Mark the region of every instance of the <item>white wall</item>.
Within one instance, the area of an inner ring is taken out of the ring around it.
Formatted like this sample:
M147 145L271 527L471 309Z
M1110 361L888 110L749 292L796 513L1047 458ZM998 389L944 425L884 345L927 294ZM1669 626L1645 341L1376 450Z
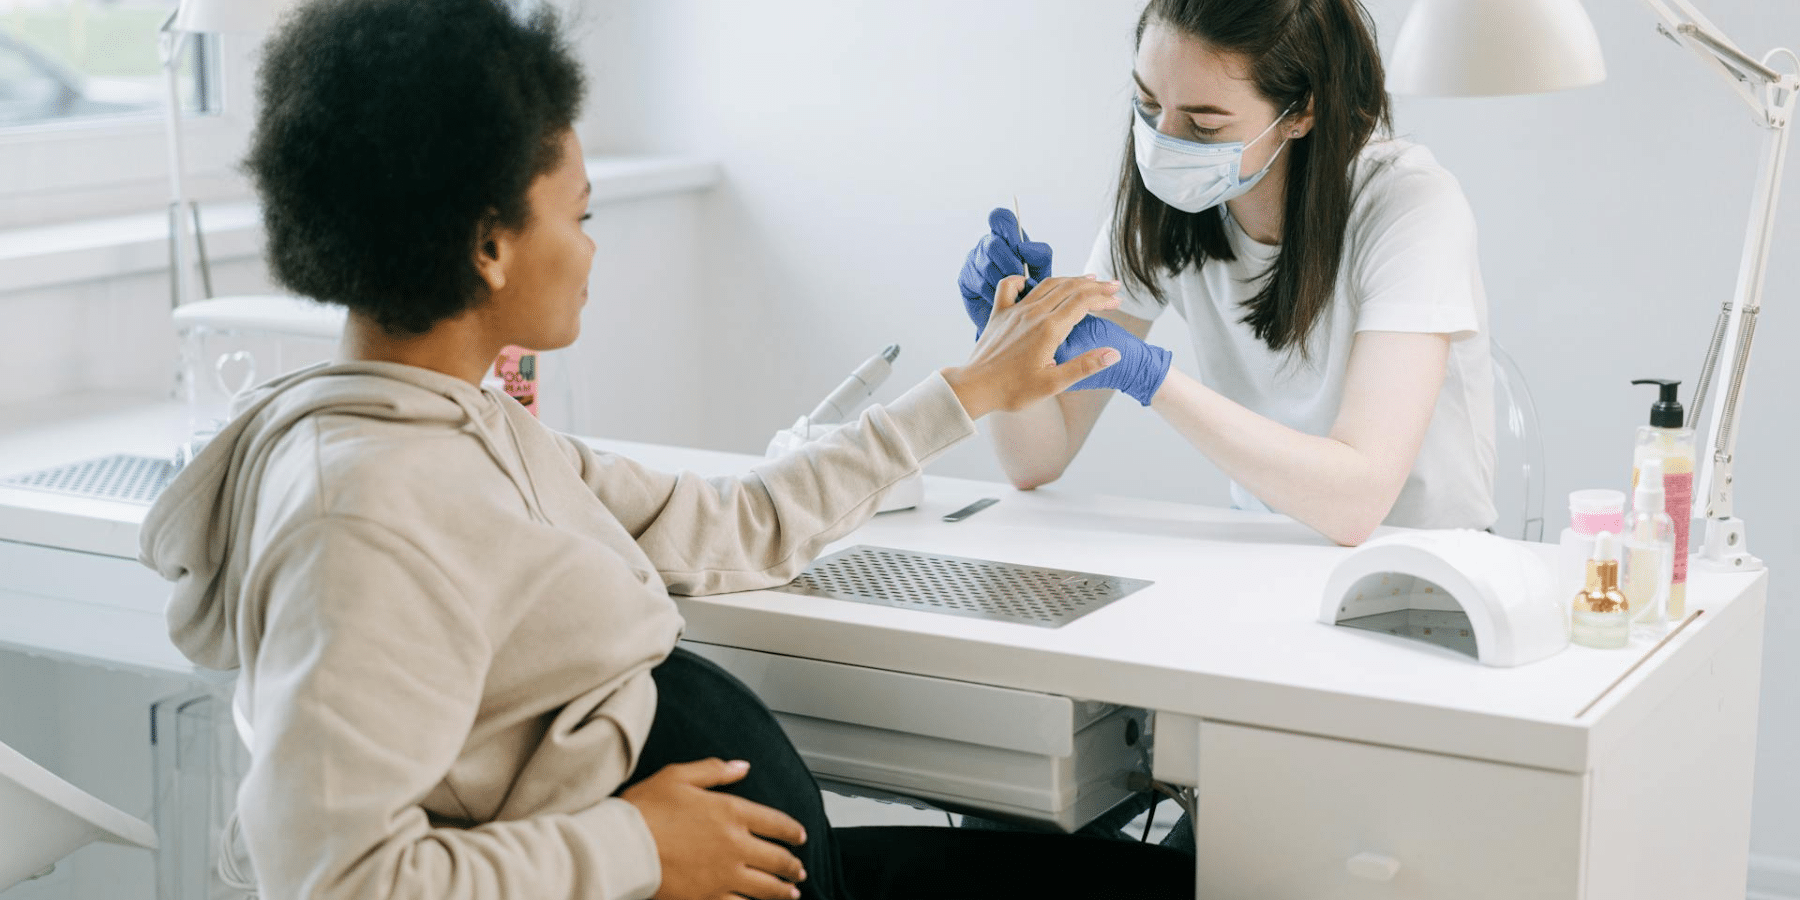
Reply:
M709 430L706 417L699 412L717 391L689 361L702 355L695 346L706 327L696 302L700 254L693 236L703 218L704 194L683 192L595 206L587 231L597 244L588 305L583 312L583 332L574 347L546 363L542 413L547 424L583 434L606 434L655 443L692 445L705 444ZM557 417L553 405L566 398L575 410L567 423ZM568 375L560 385L558 364Z
M985 211L1018 195L1028 229L1057 248L1059 272L1079 270L1105 208L1123 132L1132 24L1142 0L986 0L982 2L639 0L591 5L585 25L594 95L585 134L591 149L708 153L724 162L727 184L711 196L702 282L706 329L665 352L716 385L704 415L707 445L751 452L871 351L892 340L904 345L897 384L961 359L971 336L953 283L964 252L983 231ZM1608 58L1610 79L1600 87L1542 97L1471 100L1400 99L1398 130L1431 146L1461 180L1479 217L1493 329L1534 383L1549 441L1548 509L1552 533L1567 521L1561 500L1571 488L1620 485L1627 477L1633 428L1644 420L1652 394L1626 383L1635 377L1695 377L1717 305L1732 289L1761 135L1725 85L1656 33L1648 7L1632 2L1588 2ZM1800 525L1780 512L1800 505L1787 447L1800 442L1786 388L1800 378L1800 359L1786 351L1800 334L1800 266L1790 250L1800 238L1800 165L1790 167L1740 451L1740 511L1777 578L1769 613L1754 852L1800 858L1800 774L1779 751L1800 744L1800 659L1779 649L1800 636L1800 613L1786 598L1784 573L1800 568ZM1218 502L1225 497L1218 474L1147 412L1119 401L1062 484L1072 488ZM1758 52L1775 43L1800 46L1800 5L1752 0L1704 3L1716 22ZM940 473L998 477L986 445L969 444L938 464ZM1409 0L1368 0L1388 43ZM1154 335L1188 361L1178 325L1165 321Z
M101 391L150 393L173 390L177 342L169 317L168 282L166 271L84 281L0 294L0 347L4 352L8 377L0 379L0 407L57 394ZM251 258L217 262L212 268L216 294L265 293L271 290L261 261Z

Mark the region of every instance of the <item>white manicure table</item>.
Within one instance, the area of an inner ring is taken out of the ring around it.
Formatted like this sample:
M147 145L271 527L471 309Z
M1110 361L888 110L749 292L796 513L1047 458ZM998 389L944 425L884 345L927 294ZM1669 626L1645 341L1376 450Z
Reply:
M1767 574L1692 573L1688 605L1705 613L1656 652L1646 635L1615 652L1576 647L1517 669L1490 668L1448 649L1317 621L1327 572L1346 553L1285 518L1183 505L928 476L918 509L884 514L826 551L862 545L1148 580L1149 586L1058 628L1040 627L773 591L680 599L687 645L743 676L779 713L812 765L827 779L1003 814L1053 796L1081 798L1120 785L1088 780L1071 760L1128 746L1162 784L1194 802L1200 896L1212 900L1403 898L1622 900L1744 897ZM143 673L207 681L169 645L160 612L167 586L134 561L144 506L0 487L0 650ZM179 432L179 408L138 398L94 396L0 413L0 477L114 453L166 454ZM723 474L744 470L753 457L595 439L594 444L661 468ZM986 495L1001 502L956 524L940 517Z

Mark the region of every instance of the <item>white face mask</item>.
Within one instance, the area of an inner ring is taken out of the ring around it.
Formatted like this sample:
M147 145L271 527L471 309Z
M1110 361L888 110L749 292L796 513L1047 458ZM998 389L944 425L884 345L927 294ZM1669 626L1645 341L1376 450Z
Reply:
M1285 138L1262 169L1247 179L1239 178L1244 150L1274 129L1293 107L1286 110L1263 132L1248 142L1201 143L1183 140L1161 133L1135 97L1133 103L1136 118L1133 125L1136 164L1148 190L1168 205L1187 213L1196 213L1243 195L1254 187L1268 171L1287 142Z

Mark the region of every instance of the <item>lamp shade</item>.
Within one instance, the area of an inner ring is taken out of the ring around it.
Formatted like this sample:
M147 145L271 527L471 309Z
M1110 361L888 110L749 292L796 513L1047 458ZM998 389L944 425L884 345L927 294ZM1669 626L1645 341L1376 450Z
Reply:
M187 32L257 34L269 30L283 11L296 4L296 0L182 0L174 25L175 30Z
M1396 93L1447 96L1488 96L1547 92L1599 83L1606 73L1597 34L1579 0L1417 0L1400 29L1388 67L1390 89Z

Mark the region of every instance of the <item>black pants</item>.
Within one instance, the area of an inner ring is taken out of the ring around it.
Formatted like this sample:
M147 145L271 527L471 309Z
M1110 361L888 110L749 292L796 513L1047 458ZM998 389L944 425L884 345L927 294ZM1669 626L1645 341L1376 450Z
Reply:
M718 789L781 810L804 825L809 841L796 851L810 878L801 885L803 897L826 900L986 900L1024 896L1039 898L1111 898L1187 900L1195 895L1193 859L1160 847L1074 835L964 830L941 827L888 827L830 828L817 784L768 708L739 680L705 659L679 648L652 673L659 691L657 714L638 764L626 788L670 764L712 757L748 760L752 765L745 780Z

